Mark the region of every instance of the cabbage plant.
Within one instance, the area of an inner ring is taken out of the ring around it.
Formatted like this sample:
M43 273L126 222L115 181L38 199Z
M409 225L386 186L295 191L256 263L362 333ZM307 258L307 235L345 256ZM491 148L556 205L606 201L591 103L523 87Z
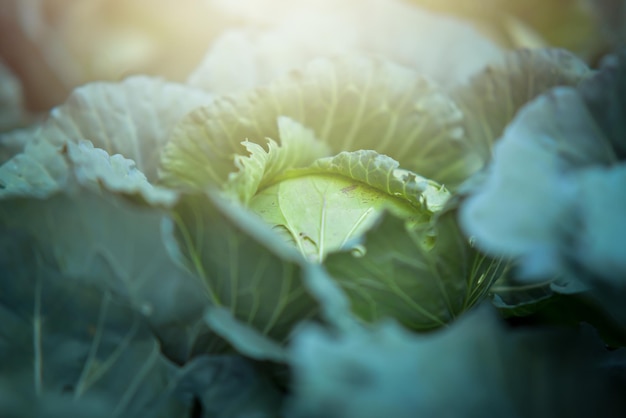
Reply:
M506 261L481 255L456 226L456 199L450 198L460 184L482 168L490 156L490 144L525 99L554 84L577 82L589 70L572 56L560 51L512 53L504 63L476 76L472 83L447 91L410 70L380 59L355 56L314 61L306 68L247 93L223 97L189 114L174 128L171 139L162 152L161 183L190 195L209 194L204 204L187 197L178 214L178 233L189 263L204 282L214 304L230 307L236 318L255 324L255 328L282 340L303 314L301 302L296 316L286 302L265 304L249 295L250 277L257 277L264 266L268 282L254 278L255 288L285 288L290 300L300 293L299 270L285 271L279 254L272 250L271 262L257 260L241 241L251 222L271 228L257 252L265 252L279 244L291 247L308 263L321 263L350 300L353 312L368 322L390 316L415 329L429 329L446 324L483 297L493 281L504 274ZM233 233L207 226L220 222L213 216L206 219L204 206L217 199L239 209L228 216L239 237L225 249L222 238ZM543 71L549 74L532 83L524 95L511 95L511 91ZM509 103L504 111L488 113L491 119L478 118L497 108L499 98ZM251 304L261 306L254 317L244 310ZM509 88L495 91L495 85ZM482 97L485 88L491 96Z
M390 315L416 328L431 328L446 323L482 294L499 271L464 242L465 238L453 228L440 226L435 220L451 197L447 188L430 177L442 180L464 176L473 167L455 150L443 152L460 134L457 105L431 83L404 68L381 60L355 57L349 59L316 61L302 73L279 79L271 85L242 96L216 100L210 106L196 110L179 123L163 153L161 176L165 185L190 192L215 189L255 215L250 222L260 220L274 231L270 238L296 248L305 261L324 264L350 298L355 312L368 321ZM251 277L260 273L259 262L235 242L230 253L217 258L204 248L214 248L206 243L223 237L201 227L213 223L191 220L188 211L181 213L179 226L191 263L204 280L215 303L236 308L236 317L255 322L262 331L271 333L276 311L281 310L281 322L297 323L303 313L296 315L283 302L255 302L261 306L254 318L244 312L250 304L240 302ZM301 280L295 273L269 274L261 286L273 289L283 287L279 280L289 279L289 294L300 292ZM451 275L443 265L445 246L457 246L459 268ZM224 258L235 258L229 264L238 266L230 282L241 283L241 291L221 282L225 269ZM404 247L380 253L383 236L404 241ZM272 263L281 271L283 262L279 257ZM290 328L275 331L283 338ZM425 138L435 136L440 140L426 143Z
M361 320L373 321L390 316L417 330L443 326L484 297L491 283L505 272L505 259L485 257L459 230L456 219L458 200L455 192L490 160L491 145L520 105L553 85L578 83L589 72L585 65L562 50L513 52L465 84L445 89L414 71L380 58L359 55L317 60L305 68L259 88L229 96L212 96L193 88L146 77L134 77L119 83L95 83L79 89L35 131L25 148L0 168L1 194L7 203L2 213L5 225L29 229L69 275L76 277L95 270L99 279L109 284L108 270L116 271L115 288L148 314L156 326L168 328L190 314L175 309L167 314L157 307L166 293L151 290L151 275L134 260L120 262L120 236L112 236L103 248L80 247L75 238L50 240L72 225L73 213L110 194L130 197L153 217L150 228L164 222L168 225L159 250L174 257L169 282L182 295L192 291L186 275L194 277L210 307L225 307L236 319L279 342L286 341L295 325L324 311L325 301L311 288L310 271L320 265L326 278L346 294L352 310ZM49 213L67 213L67 221L52 223L49 218L34 219L38 199L51 199ZM215 341L196 342L198 329L191 327L184 350L209 349ZM118 211L100 211L103 217ZM70 211L62 209L79 201Z
M349 53L317 59L287 74L280 64L280 75L226 95L199 89L216 76L197 69L190 85L135 75L119 82L98 82L79 87L43 121L0 137L2 164L0 168L0 323L0 358L16 358L0 380L0 408L36 416L41 410L66 411L69 395L76 409L95 416L184 416L201 407L206 416L241 416L261 410L266 416L316 416L326 401L356 417L365 413L363 398L397 407L398 414L477 413L494 398L502 415L526 406L531 392L518 383L533 380L532 370L515 369L509 380L500 363L531 360L487 313L472 323L459 318L489 296L494 282L504 282L525 259L516 252L500 251L502 243L517 240L513 234L494 235L493 247L470 216L481 195L491 190L490 176L501 160L500 152L537 103L543 103L538 117L553 97L583 97L599 109L589 86L615 79L613 66L596 73L571 53L555 49L510 51L471 76L440 83L385 56L373 56L357 48ZM542 345L533 337L545 364L555 364L555 375L569 377L559 361L568 343ZM590 366L572 376L586 376L608 361L603 352L596 361L597 337L588 349L578 351ZM619 152L606 147L570 155L605 158L619 168ZM479 396L462 396L466 382L485 381ZM316 392L315 382L337 382L340 403L332 392ZM15 380L25 395L13 399L2 394ZM493 391L510 385L517 396L491 396ZM506 208L507 195L488 201L493 208ZM579 258L589 268L603 265L588 254ZM458 370L460 379L446 391L450 370ZM601 253L619 267L618 251ZM532 404L524 416L550 409ZM562 334L576 341L590 339L576 332ZM350 353L365 344L369 347L351 360ZM293 396L286 410L281 407L287 391ZM619 136L620 130L608 124L607 135ZM459 410L448 402L451 396L463 402ZM611 96L610 109L619 109L617 96ZM607 177L619 184L619 170ZM611 378L601 373L600 388ZM287 378L284 367L295 373Z

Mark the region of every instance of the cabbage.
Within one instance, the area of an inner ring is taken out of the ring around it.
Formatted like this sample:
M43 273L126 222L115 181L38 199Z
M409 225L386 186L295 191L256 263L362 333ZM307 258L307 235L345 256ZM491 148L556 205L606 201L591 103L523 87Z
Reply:
M210 48L206 59L184 85L145 75L81 86L43 120L0 137L0 358L4 359L0 381L0 415L235 416L482 416L487 409L501 416L587 416L593 412L623 417L623 350L606 351L603 344L625 347L623 262L624 104L624 54L611 57L598 72L568 51L553 49L502 51L468 25L404 3L370 0L354 20L354 2L344 2L333 16L330 2L321 2L307 14L304 0L284 7L288 22L230 9L234 19L250 25L223 33ZM511 326L589 322L603 341L590 329L528 332L501 325L503 315ZM321 29L281 41L302 24Z

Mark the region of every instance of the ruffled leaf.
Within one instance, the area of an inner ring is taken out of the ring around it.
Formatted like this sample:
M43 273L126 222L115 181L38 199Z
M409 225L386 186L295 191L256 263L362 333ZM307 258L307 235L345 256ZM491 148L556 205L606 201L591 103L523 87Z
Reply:
M450 196L444 187L433 181L401 168L399 163L391 158L373 151L357 151L355 152L343 152L333 157L317 160L309 170L302 171L325 173L334 173L365 184L395 197L399 197L410 202L417 208L423 209L433 213L442 209Z
M59 147L45 140L36 140L27 144L25 150L0 166L0 199L19 197L28 197L45 198L63 191L71 191L81 187L96 191L104 189L114 193L133 195L138 195L148 203L156 205L170 205L175 199L175 194L170 191L150 184L143 173L136 168L135 162L118 154L111 156L101 149L95 148L89 141L67 142Z
M108 82L94 82L78 88L72 93L65 103L51 111L50 119L43 126L40 136L58 147L67 141L89 140L97 147L103 149L110 155L119 154L136 162L137 167L152 181L156 180L160 152L169 137L172 128L182 117L197 107L203 106L211 102L211 96L203 92L183 85L145 76L135 76L118 83Z
M284 117L278 117L278 128L280 140L280 145L272 139L268 139L268 147L267 151L260 145L246 140L243 144L249 152L248 156L236 156L235 161L238 171L230 174L227 182L222 188L228 192L234 193L243 204L248 204L258 190L271 182L286 170L308 166L318 158L328 155L330 151L327 145L317 140L311 131L291 119Z
M273 184L258 192L250 203L250 208L275 229L279 231L309 259L321 262L328 254L340 249L351 248L379 217L384 210L389 210L412 223L428 222L433 212L440 210L449 196L448 192L436 183L420 177L408 171L399 169L397 161L372 151L356 151L318 160L310 167L285 173Z

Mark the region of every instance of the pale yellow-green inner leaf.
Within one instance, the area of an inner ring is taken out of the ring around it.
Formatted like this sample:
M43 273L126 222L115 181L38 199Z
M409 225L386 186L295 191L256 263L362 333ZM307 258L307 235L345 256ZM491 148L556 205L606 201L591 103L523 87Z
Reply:
M428 216L423 211L419 211L407 201L390 195L363 183L341 176L325 174L316 174L288 179L273 185L259 192L250 202L250 208L261 216L268 223L273 226L300 250L310 260L321 262L328 253L342 249L354 248L355 240L374 224L383 211L388 210L406 219Z

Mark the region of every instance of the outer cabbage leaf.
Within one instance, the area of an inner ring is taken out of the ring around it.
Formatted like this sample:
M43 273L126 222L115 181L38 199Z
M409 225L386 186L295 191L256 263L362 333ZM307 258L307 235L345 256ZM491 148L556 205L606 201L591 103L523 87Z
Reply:
M372 149L398 160L402 167L444 184L459 182L476 169L478 162L473 160L459 129L462 116L454 103L434 85L410 70L379 59L352 56L342 58L316 60L304 70L276 80L272 84L238 96L217 98L211 105L194 111L178 124L163 152L163 180L167 185L203 191L209 185L222 185L236 168L232 156L245 154L240 142L245 139L263 145L266 137L280 141L276 120L280 116L286 116L313 130L316 137L330 146L332 152Z
M193 109L211 102L211 96L204 92L187 86L145 76L135 76L118 83L108 82L91 83L76 89L70 96L65 103L52 110L49 119L43 123L40 131L29 142L46 141L60 148L67 141L89 140L98 147L104 149L111 155L119 153L136 161L137 165L151 180L155 180L160 150L169 136L171 128L184 115ZM11 132L8 140L15 139Z
M551 330L515 331L504 329L491 310L479 309L464 316L447 328L424 335L411 334L391 321L381 322L368 329L353 329L339 333L327 331L316 325L303 326L295 336L290 347L290 355L294 378L293 394L286 411L286 417L329 417L361 418L391 416L399 418L420 416L429 417L484 417L486 411L495 416L519 418L526 417L586 417L598 413L608 417L621 417L626 411L626 404L622 395L625 383L622 377L616 377L624 367L625 351L609 352L590 330Z
M32 141L40 127L40 123L35 123L26 128L18 129L3 133L0 133L0 166L16 155L24 151L27 144Z
M36 242L25 238L23 234L3 230L0 257L0 275L3 290L0 295L0 318L3 325L0 334L0 352L3 378L11 379L11 387L0 387L14 397L11 401L0 395L0 407L4 416L51 414L54 410L80 416L88 416L92 413L118 417L146 416L165 417L186 413L191 406L167 393L176 367L161 354L159 344L142 316L110 291L102 291L87 284L90 280L68 280L53 263L48 263L36 249Z
M345 0L340 3L333 1L241 1L215 2L232 14L236 21L249 23L244 28L228 29L214 41L203 61L189 79L189 83L215 93L224 94L257 87L267 83L295 68L301 68L314 58L359 53L373 53L400 64L408 66L444 85L452 85L464 80L501 55L501 49L467 22L420 8L397 0Z
M578 168L583 169L597 164L609 164L615 158L606 142L598 142L594 123L575 90L563 88L541 97L522 110L507 130L500 144L496 145L488 179L481 190L468 199L461 213L462 222L467 232L476 237L477 245L489 252L511 257L524 257L521 262L527 276L535 276L543 280L564 272L566 254L560 251L561 246L575 238L577 226L576 216L572 209L581 196L575 173ZM520 161L524 161L523 169L519 167Z
M273 382L266 376L260 372L259 367L250 361L239 356L213 356L202 356L195 358L185 365L178 374L176 392L180 396L193 396L200 401L201 411L196 415L205 418L244 418L248 417L263 418L273 418L281 416L283 395Z
M500 144L496 145L493 163L483 188L468 199L461 213L462 224L469 234L475 236L477 245L491 253L519 258L527 279L541 280L560 274L569 287L589 286L606 297L607 306L614 314L623 315L621 304L614 301L624 290L626 273L624 237L626 226L623 214L626 209L624 154L623 122L626 117L623 99L626 89L623 72L626 67L626 53L611 57L598 73L582 82L578 88L559 88L527 105L508 128Z
M577 297L584 297L584 291L588 288L579 282L575 284L561 276L557 276L531 282L523 275L523 269L519 268L515 261L509 261L510 267L505 275L501 277L490 287L489 291L493 305L498 308L503 317L523 317L531 315L541 316L548 315L554 310L560 300L577 301ZM572 323L586 322L594 324L597 329L602 328L590 321L583 315L577 317L584 318L577 322L573 319ZM559 315L560 318L567 315ZM549 319L547 323L553 323Z
M32 232L49 258L59 263L62 273L68 277L90 279L96 286L119 293L149 317L151 325L156 326L169 354L179 359L188 357L196 334L202 326L201 313L206 301L196 280L181 265L175 239L171 235L172 221L162 209L151 209L144 204L168 208L177 197L173 192L152 185L136 167L135 162L120 155L109 156L104 150L94 148L91 142L82 140L73 141L51 135L49 125L37 131L37 136L28 141L23 152L15 156L0 167L0 197L3 201L0 211L0 223ZM180 300L188 301L181 305Z
M581 218L582 228L573 249L579 263L583 264L588 273L598 279L613 283L626 291L626 261L624 257L626 251L623 246L626 242L626 221L624 217L626 210L626 160L614 167L610 168L599 167L586 169L577 179L581 192L578 208L582 214Z
M429 329L446 324L479 301L486 293L492 283L504 273L506 263L488 258L476 251L459 230L456 220L456 211L448 209L436 215L433 221L416 224L407 224L404 220L390 214L384 216L378 224L364 235L361 252L341 252L329 255L324 264L328 271L350 298L352 310L359 316L369 321L375 321L385 317L393 317L408 327L415 329Z
M354 326L355 321L345 294L319 264L306 263L300 254L290 245L286 245L265 223L230 200L224 200L211 192L208 196L185 196L175 208L177 219L177 236L187 258L187 263L203 281L212 303L204 315L205 322L215 335L204 335L197 345L198 350L215 352L229 350L223 345L224 340L237 352L252 358L277 362L285 362L284 348L278 345L288 339L293 327L308 318L320 316L328 323L339 329Z
M327 324L338 330L341 330L360 326L359 321L353 314L350 308L350 301L348 297L335 280L329 275L327 271L321 264L313 263L309 263L305 266L304 275L304 282L309 292L319 304L320 317L324 319Z
M138 195L148 203L156 205L171 205L176 195L170 191L154 186L148 182L144 174L136 168L135 162L118 154L110 156L103 150L95 148L89 141L66 142L61 148L45 140L37 140L28 143L23 152L16 155L0 167L0 199L15 197L28 197L45 198L64 190L73 190L78 186L98 191L103 188L111 192L132 195Z
M103 397L89 396L84 396L77 400L64 394L44 393L40 396L36 396L25 389L29 387L30 382L26 382L31 376L10 376L10 381L7 377L0 380L0 410L5 418L20 418L26 416L36 416L40 418L56 418L60 416L70 416L78 418L110 418L113 408ZM17 394L15 388L21 388Z
M293 326L300 321L316 314L318 307L303 285L303 258L291 247L285 244L257 217L239 205L212 194L183 196L174 209L176 224L176 236L189 267L201 281L213 307L227 309L238 322L248 325L275 341L282 342L287 338ZM210 337L204 341L207 350L215 351L225 349L219 340Z
M111 155L120 154L135 161L138 168L153 182L156 178L161 149L167 140L174 125L185 115L197 107L203 106L211 102L211 96L203 92L183 85L145 76L135 76L118 83L108 82L95 82L76 88L64 104L52 110L49 119L45 124L40 134L43 139L59 146L67 141L88 140Z
M519 280L506 287L498 283L494 284L491 289L493 293L492 303L498 310L501 316L506 317L509 323L515 326L559 326L563 327L592 326L608 347L626 347L626 326L618 315L607 315L607 309L610 305L611 298L590 297L589 292L563 293L559 287L555 289L546 283L530 283L526 281ZM613 297L615 304L620 297L616 295ZM620 294L614 289L610 289L614 293Z
M69 175L68 163L60 152L59 148L46 141L28 142L22 152L17 154L0 166L0 195L3 199L19 196L29 196L44 198L61 190L67 183Z
M145 315L160 334L168 351L177 358L185 359L189 354L196 330L194 320L199 321L207 301L197 280L184 267L173 233L173 220L163 211L132 202L106 192L96 193L86 190L78 190L73 193L60 193L44 200L29 198L5 200L0 207L0 224L26 231L33 235L47 258L57 263L60 271L66 279L79 283L85 281L94 287L120 295Z
M21 235L4 230L1 241L0 270L3 292L0 296L0 314L3 324L0 334L0 355L11 362L2 362L3 377L0 381L0 410L5 417L38 416L52 418L63 414L79 417L129 417L144 416L157 417L190 416L195 398L200 400L202 409L193 408L207 417L236 417L251 413L275 417L282 403L282 396L274 384L248 361L239 357L204 356L195 358L180 369L164 357L144 318L110 291L103 291L87 284L88 280L69 280L35 250L37 244Z
M204 318L210 329L230 343L238 352L254 359L281 362L286 361L286 354L283 347L278 344L259 332L255 329L235 319L229 310L221 307L208 308Z
M15 159L22 163L13 166L13 160L0 168L0 181L7 180L5 169L14 167L13 173L20 182L10 182L0 195L5 199L0 208L0 223L32 231L51 258L59 261L65 274L72 277L79 276L92 280L95 285L123 294L157 326L159 334L169 355L183 360L189 356L198 334L203 327L200 315L206 300L201 297L201 288L195 280L181 265L175 240L171 235L172 221L163 211L134 205L127 200L144 200L154 204L169 205L175 197L171 192L155 188L146 181L144 176L134 168L134 164L117 155L110 159L104 151L94 149L88 141L77 145L68 142L65 156L61 156L50 144L43 142L31 149L38 150L37 159L23 159L27 153ZM125 194L126 200L101 189L101 185ZM85 234L97 241L98 246L84 245ZM67 155L73 149L79 165L74 165ZM26 198L6 199L13 194L22 194ZM39 172L50 175L38 177Z
M600 70L594 76L578 86L578 90L582 97L587 108L604 137L608 140L620 162L626 160L626 124L623 119L626 114L626 78L623 73L626 66L626 50L619 53L605 57Z
M81 141L77 144L68 142L62 150L68 161L77 183L86 188L97 190L102 189L118 194L139 196L148 203L155 206L171 206L177 195L171 191L149 183L143 172L138 170L134 161L117 154L110 156L103 150L96 148L88 141Z
M497 282L491 287L490 292L493 304L504 317L522 317L534 314L552 303L556 294L550 287L550 282L547 283L543 282L529 285L524 282L520 283L516 281L504 281L500 283Z
M518 50L507 53L499 63L495 63L471 78L467 84L459 85L453 89L452 97L457 101L464 115L464 126L465 134L473 152L478 154L484 163L490 159L493 144L502 134L505 128L523 105L555 86L576 85L591 72L584 62L571 53L557 49L536 49L534 50Z

